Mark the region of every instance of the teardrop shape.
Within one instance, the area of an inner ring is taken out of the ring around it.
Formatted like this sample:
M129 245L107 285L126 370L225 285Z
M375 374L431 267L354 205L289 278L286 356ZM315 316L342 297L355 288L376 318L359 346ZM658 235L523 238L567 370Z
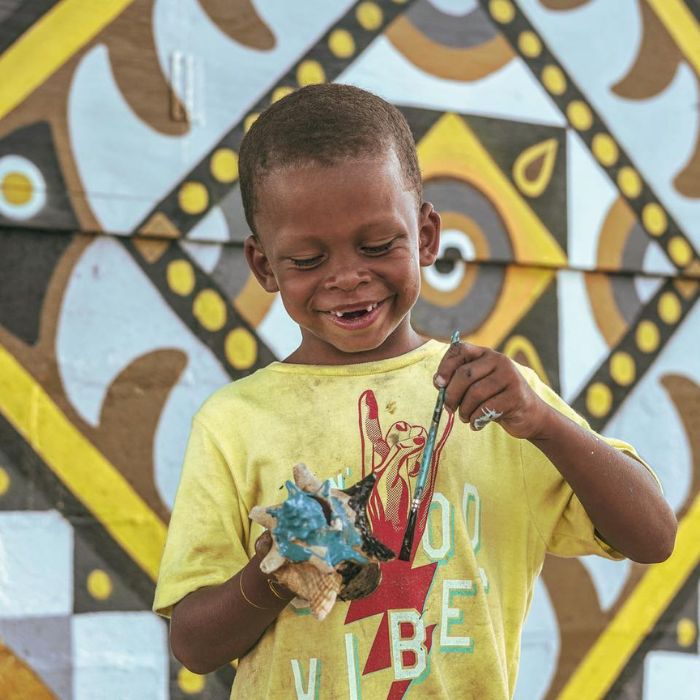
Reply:
M513 166L513 177L519 189L528 197L539 197L545 190L550 182L556 160L558 148L558 143L555 138L551 138L525 149L517 158Z

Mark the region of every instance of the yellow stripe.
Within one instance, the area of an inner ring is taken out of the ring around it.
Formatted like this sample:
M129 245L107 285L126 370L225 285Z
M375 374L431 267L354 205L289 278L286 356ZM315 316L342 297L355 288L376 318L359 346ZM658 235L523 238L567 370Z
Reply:
M700 26L692 13L681 0L646 0L652 8L696 72L700 76Z
M36 22L0 56L0 119L19 104L135 0L62 0Z
M613 620L607 627L576 670L559 696L559 700L594 700L604 697L642 641L647 636L700 561L700 496L698 496L679 526L674 554L665 562L650 567Z
M131 557L151 578L155 580L165 539L166 526L135 491L114 466L72 424L39 384L4 347L0 346L0 411L66 486L92 513Z

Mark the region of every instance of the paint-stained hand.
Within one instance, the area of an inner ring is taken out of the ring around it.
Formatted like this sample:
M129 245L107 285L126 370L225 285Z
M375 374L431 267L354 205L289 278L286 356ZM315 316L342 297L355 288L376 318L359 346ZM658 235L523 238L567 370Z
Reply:
M512 361L506 356L491 349L463 342L451 345L441 361L434 379L436 388L445 387L445 408L456 413L463 422L469 422L473 430L480 430L492 421L498 422L509 434L517 438L532 439L540 436L548 412L553 410L536 395Z

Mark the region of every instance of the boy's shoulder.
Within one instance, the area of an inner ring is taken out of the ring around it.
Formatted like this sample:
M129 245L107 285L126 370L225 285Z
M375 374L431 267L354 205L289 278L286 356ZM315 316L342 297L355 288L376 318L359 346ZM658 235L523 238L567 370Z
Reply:
M228 383L214 391L204 402L197 412L195 418L206 423L219 416L248 403L252 400L261 396L270 389L270 385L275 381L275 374L266 367L258 370L251 374Z

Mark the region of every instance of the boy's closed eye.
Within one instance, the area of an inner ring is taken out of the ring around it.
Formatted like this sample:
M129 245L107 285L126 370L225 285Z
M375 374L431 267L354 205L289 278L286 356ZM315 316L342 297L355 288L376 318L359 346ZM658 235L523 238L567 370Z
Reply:
M367 245L361 246L360 250L365 254L371 256L379 256L389 251L393 246L396 239L393 238L388 241L375 245ZM301 269L317 267L324 259L324 255L316 255L308 258L289 258L290 262L296 267Z

